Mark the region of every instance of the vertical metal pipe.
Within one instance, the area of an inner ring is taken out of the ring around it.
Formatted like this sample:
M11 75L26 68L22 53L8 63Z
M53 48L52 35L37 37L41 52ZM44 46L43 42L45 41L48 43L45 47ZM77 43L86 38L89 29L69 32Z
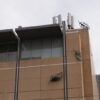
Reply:
M67 82L67 59L66 55L67 57L66 53L67 55L66 50L66 29L65 20L64 22L63 20L62 25L63 31L62 29L63 33L63 66L64 80L64 100L68 100L68 90L67 85L68 87Z
M13 30L13 34L14 34L18 42L17 49L17 56L16 63L16 67L15 80L15 89L14 96L14 100L18 100L18 96L19 84L19 71L20 63L21 49L21 43L20 39L17 34L15 30Z

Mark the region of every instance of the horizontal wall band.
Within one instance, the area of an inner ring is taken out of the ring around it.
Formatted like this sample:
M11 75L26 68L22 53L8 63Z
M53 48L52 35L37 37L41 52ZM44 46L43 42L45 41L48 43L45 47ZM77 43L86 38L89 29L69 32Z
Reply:
M74 64L82 64L82 62L71 62L69 63L60 63L52 64L40 65L33 66L21 67L18 69L24 69L31 68L38 67L51 66L59 66L69 64L67 65ZM13 70L17 68L9 68L5 67L7 68L0 68L0 71L7 70Z

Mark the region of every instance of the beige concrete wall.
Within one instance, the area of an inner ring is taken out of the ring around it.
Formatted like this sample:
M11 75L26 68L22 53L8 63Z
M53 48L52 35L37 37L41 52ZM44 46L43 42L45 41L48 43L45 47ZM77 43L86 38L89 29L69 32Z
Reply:
M19 83L19 100L38 100L42 99L63 100L64 96L63 83L63 75L60 81L56 82L50 82L51 77L61 72L63 72L63 58L47 58L49 59L45 59L27 60L23 60L21 61ZM16 63L14 62L8 62L4 63L0 63L0 96L0 100L13 100L14 96L15 77L15 69ZM2 68L3 68L2 71L1 68ZM4 69L5 67L7 69Z
M19 88L20 86L19 93L19 100L27 100L28 97L28 100L47 99L58 99L56 100L60 99L63 100L64 96L63 89L63 77L60 81L56 82L50 82L51 77L57 74L58 73L63 72L63 65L58 65L63 63L63 59L61 58L46 58L48 59L34 60L27 60L27 61L25 60L21 61L21 67L22 67L24 68L20 69L20 79ZM26 68L29 67L31 68Z
M79 29L81 30L69 30L66 32L76 32L74 33L67 33L66 36L66 46L67 66L67 70L68 88L68 100L98 100L98 94L94 72L94 71L92 68L91 54L90 51L89 35L87 30ZM51 77L54 76L59 73L63 72L63 57L59 58L55 58L39 59L27 60L23 60L21 61L19 83L19 100L44 100L64 100L64 89L63 76L60 81L54 82L50 82ZM15 69L16 63L14 62L7 62L1 63L0 61L0 100L13 100L14 95L15 75ZM80 53L82 56L82 61L78 61L75 56L75 51L80 52ZM4 69L7 68L7 70Z
M88 100L99 100L98 95L97 86L96 79L93 67L91 63L92 63L91 55L90 46L89 35L88 30L82 29L78 30L71 30L67 31L67 37L66 35L67 41L67 53L68 62L72 61L70 62L76 61L78 64L78 62L79 61L75 60L73 51L74 52L75 51L79 51L82 55L82 61L79 63L81 63L80 68L81 71L80 72L81 72L80 75L77 76L77 81L80 82L82 88L79 90L83 92L80 92L82 95L78 96L79 99L82 99L82 96L83 96L83 99ZM76 79L72 77L74 76L71 75L69 76L68 77L68 78L73 80ZM71 69L68 73L70 72L72 74L73 72ZM78 69L79 71L79 68L76 68L76 70ZM71 32L75 32L76 33L71 33ZM76 72L78 73L80 71ZM77 38L80 37L79 39ZM78 44L81 43L80 45ZM69 53L70 51L70 54L68 54ZM75 85L74 83L73 86ZM69 98L70 100L70 95ZM73 54L73 58L72 56ZM70 61L69 59L70 57ZM71 83L73 83L72 81ZM75 64L74 65L75 67Z
M1 63L0 61L0 100L13 100L14 96L14 92L15 80L15 69L16 63L14 62L6 62L8 63L3 62Z
M88 77L87 79L87 76L85 80L87 81L84 83L88 83L89 85L90 86L85 85L86 89L87 88L93 87L91 89L93 90L89 90L86 92L86 96L91 96L92 95L94 100L99 100L98 96L98 92L96 79L95 70L94 69L92 56L91 47L90 43L88 30L81 30L81 34L83 46L82 48L83 52L83 56L84 60L83 58L84 64L84 69L86 69L88 67L87 71L88 69L87 73L88 72L92 73L87 75ZM85 70L84 72L85 76L87 74ZM85 44L84 42L85 40ZM89 80L90 78L90 82Z
M66 36L66 48L67 56L66 54L67 58L67 64L68 62L67 67L68 75L67 73L68 77L68 99L71 100L75 100L73 99L79 100L83 99L84 95L84 91L82 90L84 90L83 83L83 72L82 61L78 61L75 56L75 53L76 51L81 53L81 45L80 34L78 33L72 34L74 33L67 33Z

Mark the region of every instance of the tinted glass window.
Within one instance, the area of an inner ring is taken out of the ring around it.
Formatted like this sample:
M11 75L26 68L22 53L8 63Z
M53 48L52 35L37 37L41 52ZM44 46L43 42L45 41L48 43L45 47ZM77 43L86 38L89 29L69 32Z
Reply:
M0 46L0 62L9 61L15 61L16 60L16 56L17 46L16 44L3 44L1 45Z
M31 59L34 58L32 59L41 58L45 58L58 57L62 57L63 56L62 45L62 39L60 38L48 38L46 39L41 39L33 40L29 41L31 40L23 41L22 44L22 49L21 58L24 59Z

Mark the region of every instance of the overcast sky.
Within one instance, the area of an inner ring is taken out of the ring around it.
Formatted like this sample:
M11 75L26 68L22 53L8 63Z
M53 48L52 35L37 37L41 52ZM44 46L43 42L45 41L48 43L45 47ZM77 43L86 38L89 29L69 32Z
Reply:
M92 49L94 62L96 74L100 74L100 43L100 24L99 26L100 18L100 0L0 0L0 29L13 28L20 26L31 26L47 24L51 24L52 22L52 17L59 14L62 14L63 19L67 20L67 13L70 12L74 15L76 23L77 23L79 19L79 21L83 21L89 24L90 28L90 36Z

